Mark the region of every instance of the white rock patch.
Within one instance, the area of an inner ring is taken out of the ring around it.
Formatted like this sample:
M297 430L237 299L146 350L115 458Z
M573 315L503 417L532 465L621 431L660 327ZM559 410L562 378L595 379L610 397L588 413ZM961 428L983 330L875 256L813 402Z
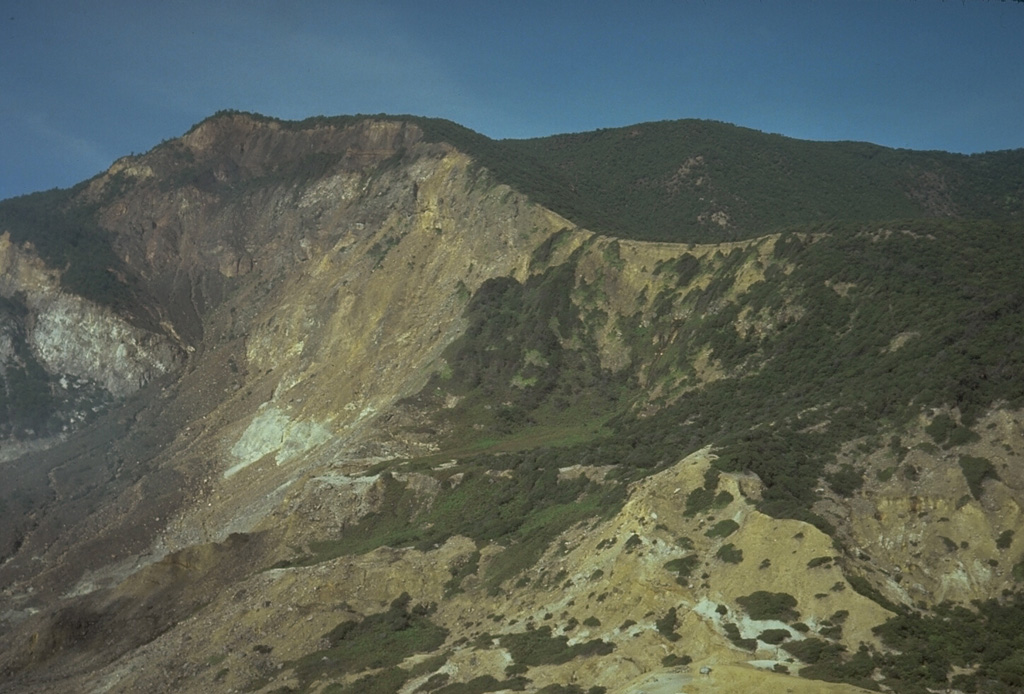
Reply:
M275 463L280 465L325 442L330 438L330 432L320 423L309 421L293 421L281 410L272 406L264 406L263 410L254 418L230 451L237 463L224 472L224 479L229 478L241 470L271 453L275 453Z
M123 397L136 391L149 381L172 370L178 353L165 337L134 327L111 312L76 296L60 294L39 303L34 323L27 339L49 372L69 374L96 382L113 395Z

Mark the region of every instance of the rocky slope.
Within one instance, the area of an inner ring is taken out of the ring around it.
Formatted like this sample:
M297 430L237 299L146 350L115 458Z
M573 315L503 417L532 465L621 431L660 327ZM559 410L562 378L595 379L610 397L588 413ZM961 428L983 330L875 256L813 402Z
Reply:
M882 258L944 244L944 228L818 229L716 245L649 243L594 235L502 184L469 153L427 138L417 122L382 118L298 125L226 113L75 188L65 204L90 209L113 253L109 268L132 292L127 304L70 292L64 281L73 268L48 265L32 244L0 236L0 353L8 398L24 373L46 384L47 433L12 419L0 455L5 477L0 574L0 691L558 691L859 691L855 686L917 692L927 681L900 678L879 624L944 601L1010 599L1021 576L1022 416L1018 393L941 383L927 396L927 365L944 364L929 343L960 346L944 322L902 312L907 292L878 289L868 277L818 276L810 259L839 254L854 271L877 249ZM825 325L841 309L843 318L825 332L836 344L831 366L787 366L806 324ZM894 384L908 368L922 384L922 392L865 394L834 376L847 367L867 381L880 363ZM1012 340L994 364L973 353L980 380L1001 383L1019 353ZM965 659L957 671L1010 687L1013 680ZM965 299L973 312L999 292L981 287ZM792 477L772 472L791 459L804 466ZM870 346L842 342L870 327ZM887 300L889 321L865 315Z

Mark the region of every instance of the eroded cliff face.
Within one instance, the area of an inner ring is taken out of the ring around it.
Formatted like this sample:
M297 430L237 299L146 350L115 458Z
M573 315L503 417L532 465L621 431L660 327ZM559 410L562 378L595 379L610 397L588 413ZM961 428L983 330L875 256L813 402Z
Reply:
M7 233L0 236L0 296L10 304L0 329L0 367L17 362L23 367L26 359L37 362L44 370L56 403L50 420L64 421L63 433L74 430L74 424L96 413L80 410L82 397L72 397L71 391L92 391L94 398L118 400L137 392L148 383L180 367L183 360L181 347L170 335L141 328L110 309L63 290L60 284L60 270L46 267L29 244L18 248ZM22 432L19 438L32 438L33 433ZM18 401L13 399L12 406L19 407Z
M992 597L1015 583L1010 569L1022 554L1005 532L1019 526L1023 483L1013 463L1024 448L1020 414L996 408L986 416L979 440L946 450L929 445L922 418L898 454L878 446L866 457L850 441L839 461L867 457L865 486L845 497L824 488L815 510L834 524L840 544L807 522L769 517L757 509L765 485L753 474L714 474L714 442L682 460L642 461L658 471L634 482L618 465L590 466L568 458L515 489L519 468L477 470L469 461L483 449L514 452L546 440L578 402L548 409L535 434L499 440L490 414L510 403L475 399L453 387L449 348L468 331L467 308L479 290L507 277L518 288L559 269L570 299L563 324L551 318L559 349L592 352L600 377L636 385L627 410L642 420L709 384L755 371L756 365L727 363L705 342L679 347L677 322L736 308L726 329L741 335L776 334L809 310L796 299L737 310L768 276L786 276L794 266L774 253L778 237L706 246L614 241L581 229L496 181L463 152L430 141L415 124L375 119L301 127L242 115L225 115L141 156L122 159L79 193L94 204L116 252L152 301L146 319L133 321L59 290L60 272L0 237L0 295L13 302L0 326L0 363L14 363L25 349L55 377L84 382L125 403L60 449L14 456L6 470L42 485L0 536L0 673L20 691L321 691L369 677L407 694L475 680L495 688L604 687L608 692L697 691L853 692L855 687L792 677L804 665L780 644L818 639L835 648L881 647L873 628L893 614L863 592L865 583L893 604ZM545 487L570 490L541 510L527 508L514 533L490 532L501 504ZM974 495L956 461L963 455L986 456L1000 467ZM537 385L528 368L549 367L543 354L526 350L505 386L516 396ZM743 605L759 592L792 599L769 617ZM450 421L437 413L466 417L474 436L453 441ZM362 650L395 652L363 661ZM569 331L573 311L588 318Z
M77 519L93 541L87 550L52 527L10 539L20 552L2 568L11 577L32 575L30 551L50 561L64 555L63 570L48 575L56 592L81 590L62 583L72 573L96 588L121 579L124 572L197 542L220 541L232 532L248 532L277 507L286 489L316 466L363 467L374 456L431 449L430 438L394 440L380 419L395 401L416 392L440 366L439 355L461 328L461 312L472 291L489 277L526 274L532 249L568 222L521 199L506 187L487 183L466 156L441 145L419 143L415 128L372 121L344 131L281 133L279 126L228 117L133 161L122 160L84 190L87 198L106 200L100 212L117 251L155 299L165 335L158 338L76 298L56 293L58 273L9 252L10 277L34 276L35 286L23 279L10 291L24 291L35 312L27 334L41 361L106 385L116 397L127 395L148 379L175 369L180 354L190 356L161 390L142 393L133 414L111 425L136 427L109 456L96 455L93 467L109 471L114 498L99 515ZM310 150L341 153L335 168L312 180L279 179L261 169L283 149L292 155ZM166 188L166 167L184 162L196 167L196 183ZM227 152L250 151L236 162L223 160ZM110 185L125 189L111 199L101 197ZM60 332L74 321L80 328L71 335ZM271 177L250 186L248 177Z

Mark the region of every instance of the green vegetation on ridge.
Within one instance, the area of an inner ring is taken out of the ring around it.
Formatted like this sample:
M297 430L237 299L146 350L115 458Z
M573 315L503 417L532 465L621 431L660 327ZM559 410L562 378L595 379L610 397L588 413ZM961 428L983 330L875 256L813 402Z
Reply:
M861 142L818 142L795 139L714 121L684 120L645 123L632 126L522 140L494 140L449 120L406 115L321 116L300 121L280 121L255 114L244 115L297 131L322 127L348 128L366 120L398 121L419 127L427 141L448 143L468 154L493 177L579 225L607 235L640 240L708 243L753 238L787 228L832 222L882 222L894 219L936 218L1021 220L1024 216L1024 149L972 155L892 149ZM272 176L303 178L329 170L342 155L307 157ZM230 116L239 112L223 112L211 118Z
M840 644L812 638L788 642L782 647L809 665L800 670L801 677L836 682L846 682L877 691L880 684L900 693L915 694L946 690L1000 694L1019 692L1024 685L1024 666L1021 621L1024 616L1024 602L1020 595L1011 595L1001 600L975 601L972 608L945 603L937 606L932 614L910 612L896 616L874 629L889 651L883 653L863 645L855 654L847 655Z
M325 647L286 664L295 671L302 692L313 691L312 685L318 680L374 669L387 668L384 672L389 685L401 685L409 677L409 673L394 667L406 657L415 653L434 651L443 644L448 634L446 630L433 624L429 618L431 608L423 605L410 606L410 595L404 594L392 602L387 611L369 615L359 621L353 620L344 621L322 637ZM359 691L372 691L368 682Z
M558 173L572 194L545 187L548 197L538 200L580 224L602 233L646 240L711 242L750 238L781 228L832 221L862 222L923 217L1021 217L1024 211L1024 151L969 156L890 149L866 143L804 141L712 121L683 120L651 123L591 132L507 142L510 149Z
M762 263L754 247L702 261L702 271L712 276L703 289L689 286L695 270L684 266L676 290L654 297L649 307L618 319L636 366L643 365L646 387L632 381L630 369L614 374L600 368L591 346L608 319L578 286L566 300L578 255L520 284L509 278L485 284L469 304L467 334L448 348L449 380L435 379L421 395L440 402L446 393L465 394L463 404L440 415L452 422L471 421L500 436L527 429L563 404L580 415L617 411L604 425L615 434L560 449L564 464L619 465L625 475L646 474L710 443L718 446L720 470L755 472L766 486L761 509L773 515L800 518L830 529L810 511L823 477L839 494L853 494L862 482L862 472L850 463L825 476L843 443L902 428L933 408L956 408L965 433L992 403L1024 406L1024 289L1018 280L1024 257L1020 224L919 221L876 227L832 225L779 238L772 256ZM726 377L702 383L691 365L704 349ZM733 291L735 275L752 263L761 264L764 277L736 296ZM637 419L634 408L656 382L664 388L655 412ZM671 283L674 269L664 265L658 277ZM487 412L485 403L505 403Z
M561 459L557 451L543 450L481 456L437 474L442 478L442 489L432 503L426 505L411 488L385 472L381 477L384 495L380 510L368 515L336 537L312 544L313 556L296 559L299 564L317 563L340 555L367 552L382 546L414 546L427 550L455 535L466 536L481 543L494 541L505 545L506 549L491 561L483 578L491 591L533 564L557 535L579 521L597 517L606 517L619 508L626 494L620 484L597 484L583 477L560 479L557 472ZM448 587L452 592L459 588L454 583ZM448 482L458 473L458 483Z

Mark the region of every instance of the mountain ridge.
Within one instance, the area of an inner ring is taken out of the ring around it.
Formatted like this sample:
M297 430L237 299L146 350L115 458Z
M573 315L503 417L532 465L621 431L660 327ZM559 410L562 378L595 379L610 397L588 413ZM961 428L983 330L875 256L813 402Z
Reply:
M538 202L592 230L630 238L684 242L737 240L796 226L832 222L883 222L914 217L998 217L1019 219L1024 212L1020 181L1024 175L1024 149L1015 149L964 155L932 150L896 149L859 141L824 142L799 139L715 121L691 119L642 123L628 126L524 139L494 140L444 119L380 115L372 117L415 123L427 140L449 142L470 154L501 181L537 198ZM349 124L360 115L286 122L290 128L317 127L330 123ZM728 150L757 154L741 161L727 156ZM652 185L666 189L652 198L642 190ZM720 191L707 187L710 174L725 187ZM642 214L644 208L659 208L664 214L652 216ZM823 205L802 209L814 198L827 200ZM626 192L641 199L632 203L621 197ZM772 179L796 178L771 186ZM618 173L615 161L629 163ZM704 200L709 191L722 199ZM754 200L740 200L754 189ZM895 178L890 171L905 167ZM624 213L616 214L616 207L625 206ZM660 181L648 180L656 171ZM598 178L612 184L603 188ZM744 194L731 188L738 183ZM736 204L749 209L733 211Z

